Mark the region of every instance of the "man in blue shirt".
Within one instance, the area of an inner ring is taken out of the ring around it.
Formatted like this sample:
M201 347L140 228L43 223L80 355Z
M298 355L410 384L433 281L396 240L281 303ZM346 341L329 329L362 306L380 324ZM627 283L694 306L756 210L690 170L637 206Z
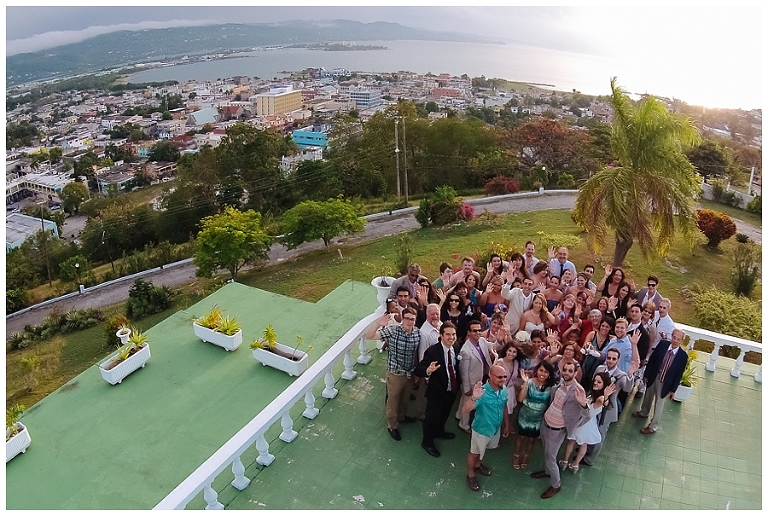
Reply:
M509 419L507 411L508 392L505 386L507 375L506 369L499 365L492 365L489 372L489 378L485 385L478 381L474 386L471 397L462 405L462 410L467 413L476 410L475 417L472 426L472 433L470 451L467 460L467 484L472 491L479 491L480 487L475 476L476 471L485 476L491 476L491 470L481 463L486 450L498 446L500 436L507 437L509 433Z

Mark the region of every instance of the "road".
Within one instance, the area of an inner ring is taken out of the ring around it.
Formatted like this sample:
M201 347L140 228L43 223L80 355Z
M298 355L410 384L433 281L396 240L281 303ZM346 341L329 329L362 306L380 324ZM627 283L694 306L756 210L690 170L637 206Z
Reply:
M108 307L127 299L129 290L133 282L125 281L26 312L6 319L6 339L14 332L21 332L26 324L36 325L55 308L64 314L72 308L80 309L91 307ZM471 201L475 206L476 215L485 210L494 213L524 212L551 209L572 209L576 197L575 193L561 193L490 200L480 199ZM357 244L417 228L418 224L412 212L404 214L396 214L378 217L369 221L363 234L347 238L335 239L334 243L346 243ZM195 281L195 266L191 263L155 272L143 277L146 281L171 286L189 284ZM274 244L269 253L268 264L274 264L289 260L309 251L323 248L322 241L303 244L294 250L288 250L280 244ZM738 231L744 233L757 242L761 244L761 229L740 221L736 221Z

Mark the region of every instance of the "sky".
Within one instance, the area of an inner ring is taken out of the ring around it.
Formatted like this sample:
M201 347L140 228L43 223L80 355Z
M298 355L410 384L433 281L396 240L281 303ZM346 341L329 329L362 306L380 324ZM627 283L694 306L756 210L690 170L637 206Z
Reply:
M522 6L500 7L422 6L418 7L390 6L335 6L301 7L288 0L283 7L255 7L247 5L222 7L174 6L66 7L20 6L6 7L6 55L36 51L114 31L219 23L257 23L304 19L347 19L365 22L386 21L419 28L475 34L499 41L640 61L658 60L661 73L685 73L686 69L712 68L713 80L728 81L736 88L743 84L762 80L762 38L763 10L758 6L697 6L673 7L648 5L643 7Z

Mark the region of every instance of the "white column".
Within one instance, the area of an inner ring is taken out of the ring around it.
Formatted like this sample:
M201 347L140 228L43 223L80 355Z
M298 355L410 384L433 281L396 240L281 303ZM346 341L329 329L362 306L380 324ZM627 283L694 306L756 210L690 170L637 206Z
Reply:
M218 500L216 491L214 491L210 484L204 487L204 499L208 505L205 508L205 510L223 510L224 506Z
M264 438L263 434L260 434L256 441L256 447L259 452L256 462L263 466L269 466L275 459L274 455L269 453L269 446L267 442Z
M232 471L234 475L234 479L231 483L232 486L241 491L250 484L250 479L244 476L245 468L241 460L239 455L233 462L232 467Z
M338 390L334 388L335 380L331 371L330 370L326 372L324 379L325 388L322 392L322 397L329 399L333 399L338 394Z
M710 355L710 359L706 366L706 370L711 372L715 371L715 364L719 356L720 344L716 342L714 349Z
M744 349L740 349L740 354L736 361L735 366L730 373L732 377L738 378L740 375L740 370L742 366L744 361L745 351Z
M350 380L354 379L357 375L353 368L355 362L352 358L351 354L351 350L348 349L344 355L343 364L346 370L342 373L341 378L346 380Z
M315 398L312 392L311 387L307 392L304 399L305 401L306 408L302 415L308 419L314 419L318 415L319 411L315 406Z
M754 380L759 383L762 383L762 365L760 365L758 373L755 375Z
M290 415L287 409L281 419L281 425L283 430L279 437L282 441L289 443L293 441L297 437L298 433L292 429L293 421L290 416Z
M359 347L360 354L357 360L357 363L362 364L366 364L370 363L372 359L368 348L367 341L364 337L361 337Z

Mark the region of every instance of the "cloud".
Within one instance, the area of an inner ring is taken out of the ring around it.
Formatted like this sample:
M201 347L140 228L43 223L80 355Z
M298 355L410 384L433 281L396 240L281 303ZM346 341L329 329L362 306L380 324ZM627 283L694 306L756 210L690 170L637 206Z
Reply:
M97 36L108 33L120 31L138 31L148 29L159 29L172 27L212 25L219 22L212 20L168 20L164 21L147 21L135 23L126 23L110 25L96 25L80 30L51 31L25 38L6 41L6 55L9 56L21 53L34 52L63 45L75 43Z

